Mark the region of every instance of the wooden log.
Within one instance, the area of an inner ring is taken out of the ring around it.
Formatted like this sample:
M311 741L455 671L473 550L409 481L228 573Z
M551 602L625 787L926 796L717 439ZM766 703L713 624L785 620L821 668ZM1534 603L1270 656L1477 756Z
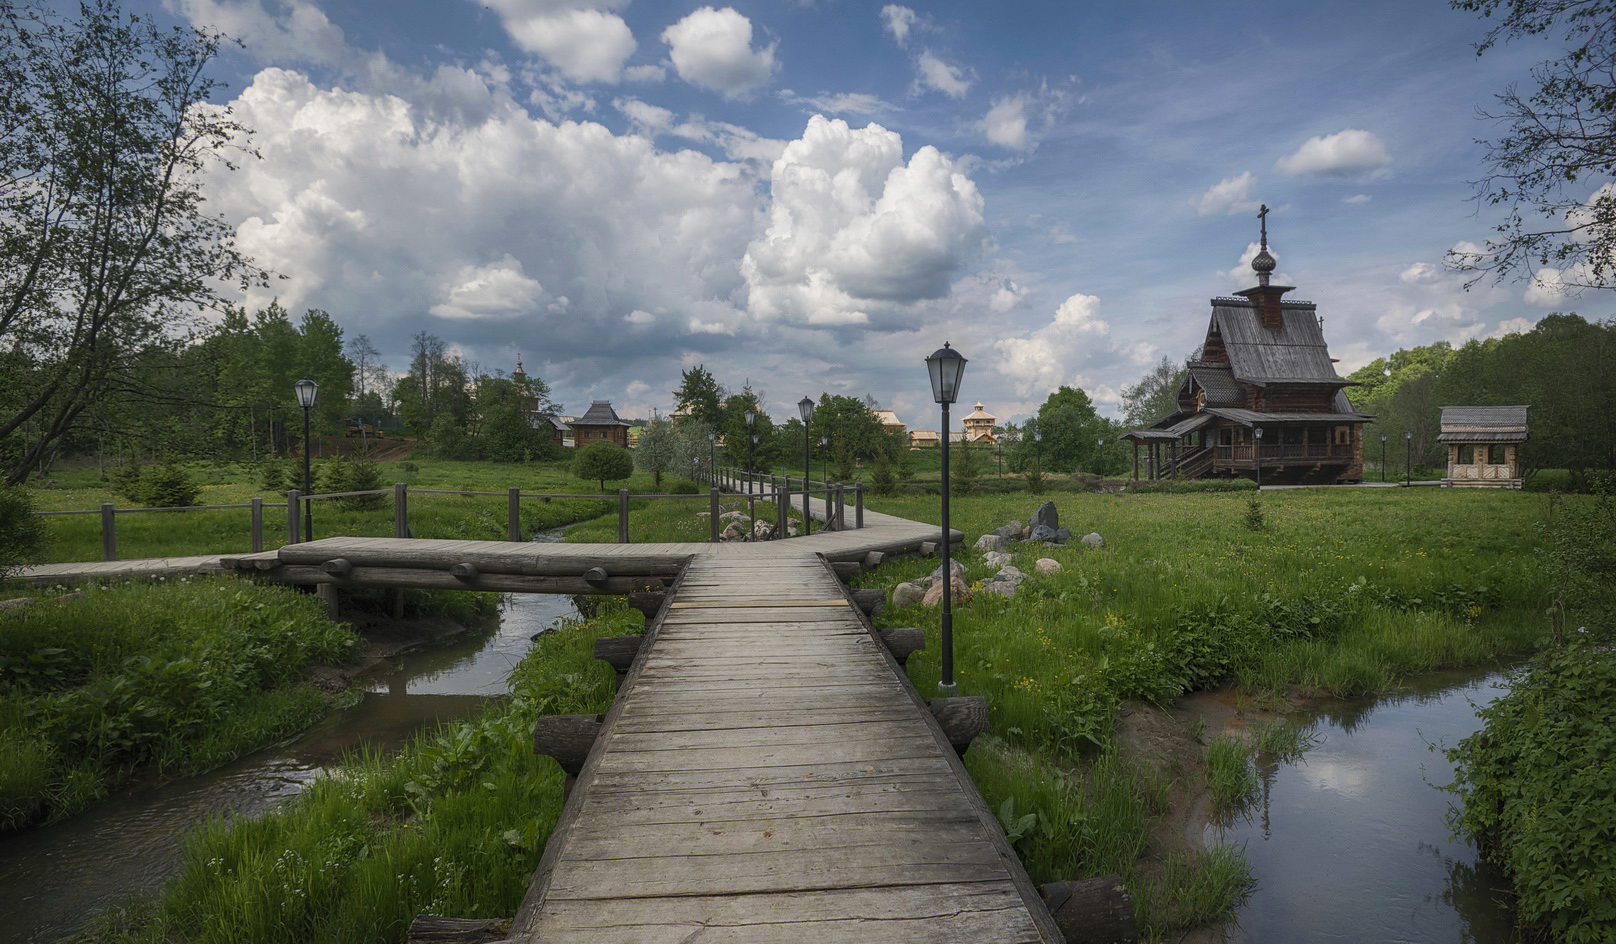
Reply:
M666 596L665 591L644 591L626 594L628 605L641 612L647 620L653 619L661 609Z
M1130 897L1121 876L1113 874L1080 881L1059 881L1040 886L1038 890L1065 937L1066 944L1130 944L1138 940L1139 934Z
M339 590L335 584L326 583L318 585L317 590L318 595L325 605L327 617L332 620L336 620L340 618Z
M886 599L884 591L878 588L852 590L850 594L856 606L868 616L873 619L885 606Z
M278 551L279 559L288 564L316 565L337 555L348 559L357 567L412 568L443 570L448 562L468 562L476 565L481 573L539 576L580 576L583 572L600 564L601 555L580 544L575 552L571 546L497 543L498 551L486 548L494 542L454 542L461 545L448 550L431 546L440 542L391 539L369 539L361 546L344 546L344 539L337 538L315 543L285 546ZM613 577L640 576L674 577L692 556L690 552L636 551L611 555L610 568Z
M862 565L856 561L841 562L837 561L830 564L837 577L844 583L848 583L855 577L861 573L863 569Z
M339 577L344 577L350 574L353 569L352 563L343 558L337 558L320 563L320 569L326 573Z
M645 640L644 636L634 635L602 638L596 640L594 644L594 657L610 663L616 674L616 686L620 690L633 663Z
M253 561L250 562L251 567L256 570L265 572L275 570L281 568L284 562L277 558L267 558Z
M878 636L900 665L906 665L907 658L914 652L925 648L925 630L914 627L890 627L876 630Z
M962 696L958 697L944 697L931 699L928 704L935 718L957 753L963 756L975 737L985 732L989 725L989 713L987 701L984 696Z
M920 554L928 556L938 553L940 542L930 541L920 543Z
M502 919L463 919L421 915L412 922L407 934L406 944L492 944L506 940L512 922Z
M477 565L467 562L453 564L449 569L450 574L461 581L476 582L480 575Z
M577 778L600 732L603 716L591 714L573 715L550 715L539 718L535 726L533 738L535 753L554 758L565 772L564 796L569 798Z
M351 587L402 588L577 594L619 595L646 589L647 584L662 584L661 579L641 576L612 577L602 584L591 584L581 577L537 576L480 573L476 580L462 580L441 569L389 568L355 566L350 574L340 578L326 573L316 566L284 565L273 571L258 575L260 580L296 584L338 583Z
M597 585L605 583L609 578L607 571L601 567L597 566L588 569L583 572L582 576L584 580L593 585Z
M869 551L864 557L862 563L866 570L873 569L881 565L884 561L886 554L880 551Z

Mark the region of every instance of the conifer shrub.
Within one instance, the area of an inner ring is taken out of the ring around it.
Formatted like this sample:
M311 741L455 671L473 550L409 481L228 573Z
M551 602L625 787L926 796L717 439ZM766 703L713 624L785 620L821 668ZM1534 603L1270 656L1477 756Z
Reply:
M877 455L875 466L871 474L871 487L875 494L885 496L895 493L895 483L891 460L884 451Z
M137 455L131 453L127 462L120 466L111 476L111 486L116 493L128 501L135 502L141 501L143 469Z
M149 507L187 507L199 504L201 490L183 466L171 461L143 474L138 500Z
M36 514L30 493L24 488L0 486L0 579L5 578L13 570L21 566L36 562L43 556L48 539L48 534L44 520Z

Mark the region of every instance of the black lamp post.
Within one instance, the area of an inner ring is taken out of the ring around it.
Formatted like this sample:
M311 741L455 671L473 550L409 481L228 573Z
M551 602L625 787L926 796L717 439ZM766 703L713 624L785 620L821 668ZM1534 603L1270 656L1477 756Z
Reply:
M949 518L950 505L949 484L949 405L956 401L967 360L947 343L926 359L935 402L941 405L942 431L941 444L942 452L941 507L942 526L941 549L944 587L940 620L940 632L942 648L939 694L952 697L958 690L954 677L951 597L952 593L952 576L950 558L951 532Z
M1261 486L1261 444L1264 433L1262 427L1255 427L1254 432L1255 441L1254 450L1257 488L1260 492Z
M310 457L310 411L315 404L317 396L317 383L308 379L302 379L294 384L297 400L303 411L304 467L303 483L304 501L304 541L312 540L312 504L307 497L312 490L312 483Z
M748 429L749 438L746 470L749 475L753 470L754 454L757 437L753 431L755 416L755 411L749 407L744 414Z
M1381 433L1380 438L1382 446L1382 458L1380 472L1381 481L1383 485L1386 480L1386 455L1388 436L1386 433Z
M1409 430L1405 430L1406 455L1405 476L1405 485L1411 485L1411 468L1412 446L1412 432Z
M717 479L715 462L716 452L716 442L717 434L716 430L709 430L710 451L708 472L710 483L716 483Z
M811 534L811 517L809 509L810 493L811 465L810 453L811 449L811 437L809 433L809 427L815 404L811 398L805 396L798 404L800 416L804 427L804 478L803 519L804 534Z
M1096 459L1096 473L1099 478L1103 479L1103 437L1097 437L1096 442L1097 446Z

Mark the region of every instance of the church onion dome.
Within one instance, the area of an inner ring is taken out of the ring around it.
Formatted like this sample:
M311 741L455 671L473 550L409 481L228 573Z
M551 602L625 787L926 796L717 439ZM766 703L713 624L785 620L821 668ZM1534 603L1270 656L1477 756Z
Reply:
M1264 246L1253 259L1251 264L1254 271L1260 275L1266 275L1272 273L1277 266L1277 262Z

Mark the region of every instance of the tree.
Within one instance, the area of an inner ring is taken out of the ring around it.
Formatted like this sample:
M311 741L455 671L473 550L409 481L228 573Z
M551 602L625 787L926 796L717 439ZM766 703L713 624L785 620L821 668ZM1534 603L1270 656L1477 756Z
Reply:
M1452 0L1451 6L1489 18L1503 14L1475 49L1480 56L1500 42L1558 33L1567 45L1563 56L1535 65L1527 91L1513 84L1496 96L1497 108L1480 112L1482 118L1508 126L1501 137L1485 142L1487 173L1473 185L1476 202L1505 209L1505 217L1480 251L1450 251L1449 266L1476 274L1470 285L1490 274L1494 280L1525 279L1575 289L1616 287L1616 189L1608 182L1616 172L1616 0Z
M1134 385L1125 385L1122 390L1123 422L1133 428L1146 427L1178 410L1176 395L1187 378L1187 368L1182 364L1175 364L1164 355L1155 367Z
M654 479L654 488L660 492L662 488L662 478L664 474L674 471L677 454L676 443L676 434L669 419L654 414L652 419L643 427L633 453L635 466L642 471L650 472Z
M613 442L602 440L578 449L570 470L574 476L581 479L598 479L604 493L606 480L623 480L631 476L634 470L634 461L629 452Z
M262 283L267 276L235 248L233 229L221 218L204 214L200 172L213 166L231 167L227 154L247 133L226 108L205 103L217 85L203 74L223 42L222 34L186 27L163 31L144 18L121 14L113 0L86 0L73 20L0 0L0 351L0 442L29 431L27 448L12 448L6 481L16 483L76 427L87 408L138 385L131 372L142 352L154 345L173 345L199 309L219 303L222 286Z
M844 478L851 477L851 470L855 459L872 459L886 448L885 430L864 400L856 397L833 395L823 392L812 416L810 434L817 449L820 437L829 438L832 453Z
M1043 439L1040 447L1043 464L1064 471L1093 470L1097 438L1104 438L1109 428L1097 414L1088 395L1079 388L1062 386L1040 406L1035 427L1042 432Z
M686 416L706 424L712 428L719 429L723 427L723 391L712 374L701 365L682 371L682 382L680 388L674 392L678 409L685 412Z
M37 515L30 495L27 490L18 487L0 486L0 579L7 578L16 568L37 562L43 555L49 540L49 533L42 518Z

